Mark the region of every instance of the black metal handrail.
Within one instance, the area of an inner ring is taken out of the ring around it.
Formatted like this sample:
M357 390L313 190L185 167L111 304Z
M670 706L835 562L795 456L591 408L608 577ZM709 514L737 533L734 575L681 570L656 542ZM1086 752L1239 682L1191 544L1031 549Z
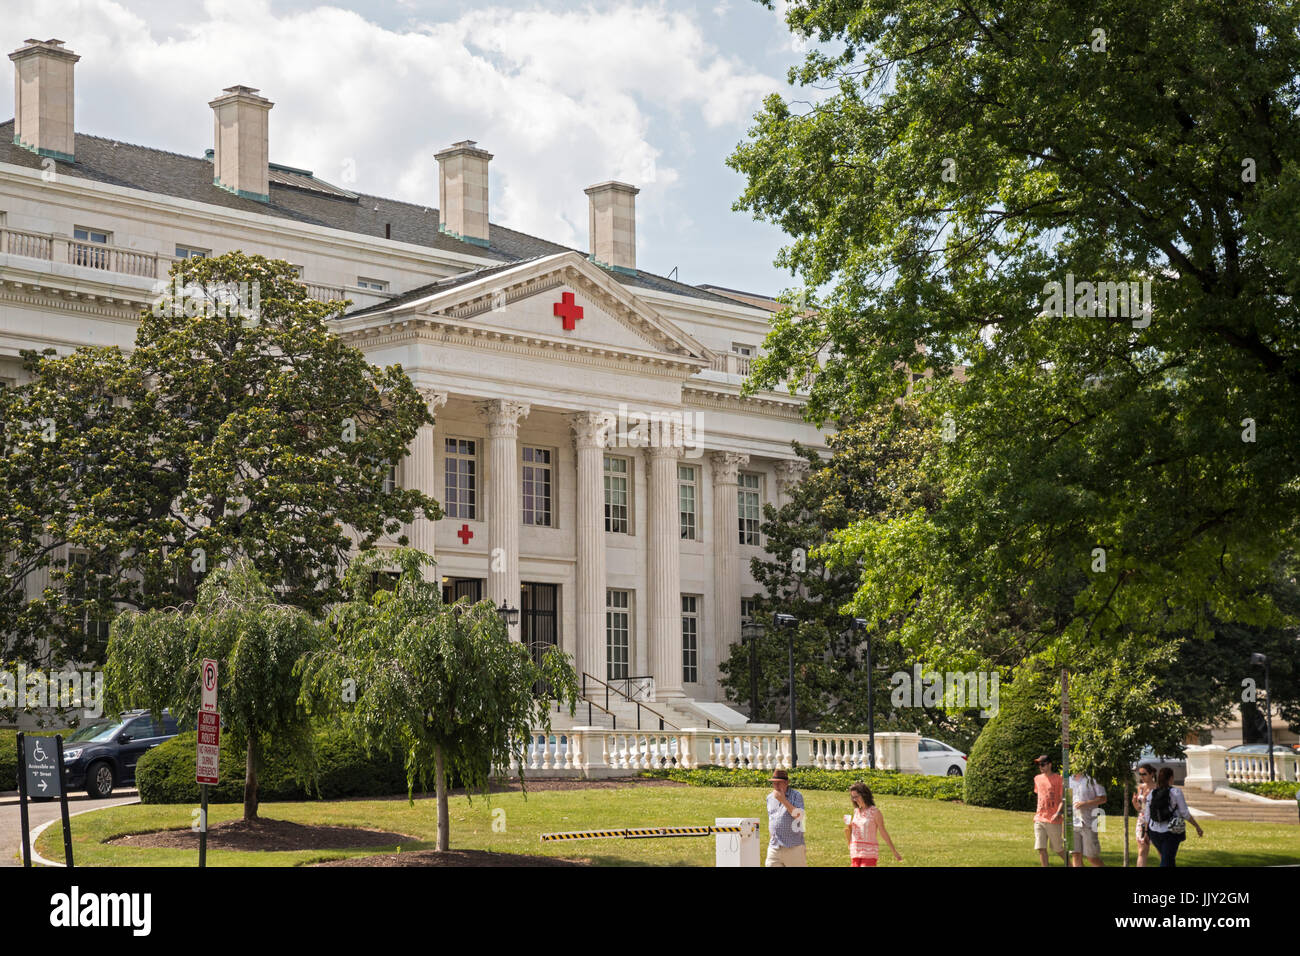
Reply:
M607 682L591 675L584 671L582 675L582 697L590 703L591 699L587 693L587 681L590 680L605 688L605 707L600 708L608 714L609 696L611 690L618 697L637 706L637 730L641 730L641 712L643 708L655 716L659 722L659 730L666 730L665 726L679 732L681 728L672 723L656 710L632 698Z
M612 730L617 730L617 715L588 698L584 694L583 699L587 705L588 709L588 725L592 727L592 707L599 709L612 719ZM561 713L561 705L556 703L557 713Z

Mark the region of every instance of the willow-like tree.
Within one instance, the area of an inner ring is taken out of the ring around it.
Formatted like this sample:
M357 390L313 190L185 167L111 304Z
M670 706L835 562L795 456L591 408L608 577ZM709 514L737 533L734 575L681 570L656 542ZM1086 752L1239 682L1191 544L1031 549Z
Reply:
M437 799L437 849L449 849L449 778L459 781L467 790L486 793L493 773L517 763L522 783L529 735L534 730L549 731L552 700L558 700L574 712L578 693L576 676L565 654L553 647L538 664L523 644L511 640L506 626L489 600L471 606L443 604L439 580L426 573L433 560L419 551L404 549L362 552L352 561L344 581L350 599L334 608L329 618L334 640L304 662L303 698L315 712L339 717L363 748L405 757L409 795L433 782Z
M412 489L393 488L387 479L421 425L432 422L426 404L400 366L377 368L331 330L329 320L347 303L313 301L288 262L234 252L213 258L180 260L154 306L140 315L133 351L86 347L66 356L26 354L27 382L0 392L0 425L8 454L0 457L0 634L13 640L12 656L31 653L35 638L50 639L56 658L95 662L104 652L96 619L107 621L118 608L145 610L191 603L207 569L245 555L286 602L316 613L342 596L339 579L355 543L365 548L383 535L399 536L416 514L439 517L437 502ZM48 574L54 586L39 594L29 585ZM84 556L69 563L70 549Z
M157 714L168 707L182 724L193 723L200 704L202 660L211 658L218 662L218 708L230 745L246 749L246 762L243 817L247 822L258 818L258 779L265 742L273 737L307 762L311 752L308 711L299 703L301 679L296 666L307 655L321 646L322 625L301 609L279 603L248 560L241 559L213 571L199 588L198 600L192 608L126 612L113 621L105 670L109 701L119 707L145 707Z

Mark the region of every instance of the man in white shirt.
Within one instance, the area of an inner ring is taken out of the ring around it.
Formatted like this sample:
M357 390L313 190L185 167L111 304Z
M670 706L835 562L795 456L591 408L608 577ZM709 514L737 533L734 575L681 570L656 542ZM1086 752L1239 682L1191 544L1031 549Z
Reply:
M1068 784L1073 805L1073 823L1076 841L1072 854L1072 866L1081 867L1085 858L1091 866L1098 867L1102 866L1097 828L1097 819L1100 814L1100 807L1105 804L1107 797L1105 789L1089 775L1078 773L1071 775Z

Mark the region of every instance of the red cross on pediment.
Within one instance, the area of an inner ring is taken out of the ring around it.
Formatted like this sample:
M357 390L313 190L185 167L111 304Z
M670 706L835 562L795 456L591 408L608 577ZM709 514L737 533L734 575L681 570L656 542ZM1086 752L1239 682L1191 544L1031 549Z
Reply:
M461 529L457 532L457 536L461 538L463 544L468 545L469 541L474 537L474 533L469 529L467 524L464 524Z
M563 292L560 301L553 304L553 314L563 320L562 328L567 331L574 330L576 321L583 318L583 307L576 304L574 294L570 292Z

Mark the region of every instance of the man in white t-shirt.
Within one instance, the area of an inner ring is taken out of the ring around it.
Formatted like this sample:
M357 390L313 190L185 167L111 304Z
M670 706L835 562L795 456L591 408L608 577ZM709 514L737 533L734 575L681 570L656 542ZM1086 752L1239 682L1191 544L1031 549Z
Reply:
M1076 843L1071 855L1073 867L1081 867L1085 858L1091 866L1098 867L1102 866L1097 828L1097 819L1100 814L1100 807L1105 804L1107 797L1105 789L1089 775L1076 773L1069 778L1069 789L1073 807L1073 823L1076 839Z

